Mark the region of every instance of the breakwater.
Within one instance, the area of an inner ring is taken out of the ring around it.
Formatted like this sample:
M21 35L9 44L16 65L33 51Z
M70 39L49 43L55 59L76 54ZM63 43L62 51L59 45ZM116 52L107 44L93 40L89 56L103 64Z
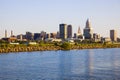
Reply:
M56 46L52 46L48 47L50 46L40 47L36 46L38 47L33 46L29 47L31 46L27 46L25 47L15 47L9 48L11 47L5 48L0 48L0 53L4 53L17 52L25 52L38 51L42 51L55 50L61 50L61 47Z
M91 49L106 48L120 48L120 44L105 44L107 45L101 44L83 44L77 45L73 44L75 45L71 44L73 45L69 44L65 44L61 45L52 45L38 46L24 46L16 45L12 46L0 47L0 53L4 53L17 52L24 52L39 51L43 51L58 50L66 50L81 49Z

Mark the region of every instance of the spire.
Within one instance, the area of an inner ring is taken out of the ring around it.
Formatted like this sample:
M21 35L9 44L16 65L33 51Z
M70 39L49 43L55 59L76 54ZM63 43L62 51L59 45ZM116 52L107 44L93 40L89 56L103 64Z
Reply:
M89 19L87 19L86 24L86 28L91 28L91 27Z

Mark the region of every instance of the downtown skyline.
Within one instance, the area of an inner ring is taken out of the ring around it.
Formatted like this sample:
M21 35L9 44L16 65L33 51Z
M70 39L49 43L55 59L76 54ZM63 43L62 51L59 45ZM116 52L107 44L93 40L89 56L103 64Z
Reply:
M49 1L49 0L42 1L36 0L35 1L29 0L0 0L0 29L0 37L4 37L4 32L6 28L9 34L12 29L14 31L14 35L23 34L25 34L26 31L29 31L33 33L38 32L45 31L49 33L59 31L59 27L58 29L60 23L71 24L73 27L73 33L76 33L78 29L79 25L80 26L82 33L85 26L86 19L88 18L90 19L92 28L95 33L101 34L101 36L109 37L109 30L114 29L118 31L118 38L120 35L120 14L120 9L119 11L120 5L119 6L120 1L118 0L99 0L101 1L96 0L86 1L88 0L83 0L81 1L77 0L71 1L73 0L68 0L64 1L64 0L59 1L53 0Z

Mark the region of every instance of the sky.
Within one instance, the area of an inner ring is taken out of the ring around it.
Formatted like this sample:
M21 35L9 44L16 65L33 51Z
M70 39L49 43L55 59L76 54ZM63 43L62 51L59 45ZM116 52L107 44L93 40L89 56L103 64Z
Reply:
M120 36L120 0L0 0L0 38L5 36L4 35L5 29L9 32L7 33L10 34L10 31L13 30L14 35L23 34L25 34L27 30L28 31L35 33L43 31L49 32L47 33L55 32L59 31L59 24L63 23L67 24L71 24L73 27L73 32L76 33L78 29L79 25L80 26L82 33L85 26L86 21L89 17L94 33L102 34L100 35L104 37L109 37L109 30L113 29L117 30L119 38Z

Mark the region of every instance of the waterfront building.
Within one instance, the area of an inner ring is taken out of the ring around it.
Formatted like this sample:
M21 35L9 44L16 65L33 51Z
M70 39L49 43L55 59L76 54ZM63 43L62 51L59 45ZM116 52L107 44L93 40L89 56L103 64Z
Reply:
M93 30L90 23L89 19L87 19L86 23L86 27L84 29L84 38L87 39L93 39Z
M50 33L47 33L46 36L47 39L51 38L50 37Z
M67 28L67 38L72 38L72 25L68 25Z
M26 39L29 40L33 40L34 38L34 34L30 32L26 32Z
M110 30L110 35L111 41L117 41L117 31L115 30Z
M34 42L28 42L29 45L36 45L38 43Z
M41 35L40 33L34 33L34 40L39 40Z
M52 38L49 38L45 39L45 41L50 42L62 42L62 39L58 39Z
M23 35L21 34L19 35L17 35L17 39L18 41L22 41L23 39Z
M40 38L41 40L45 40L47 38L46 33L45 31L41 31L41 33L39 34L41 34Z
M56 38L57 37L57 33L50 33L50 38Z
M67 24L60 24L59 26L60 38L63 39L67 39Z
M102 40L100 41L105 42L110 42L111 41L110 37L105 37L100 39Z
M101 39L100 34L94 33L93 36L94 41L96 42L101 41Z

